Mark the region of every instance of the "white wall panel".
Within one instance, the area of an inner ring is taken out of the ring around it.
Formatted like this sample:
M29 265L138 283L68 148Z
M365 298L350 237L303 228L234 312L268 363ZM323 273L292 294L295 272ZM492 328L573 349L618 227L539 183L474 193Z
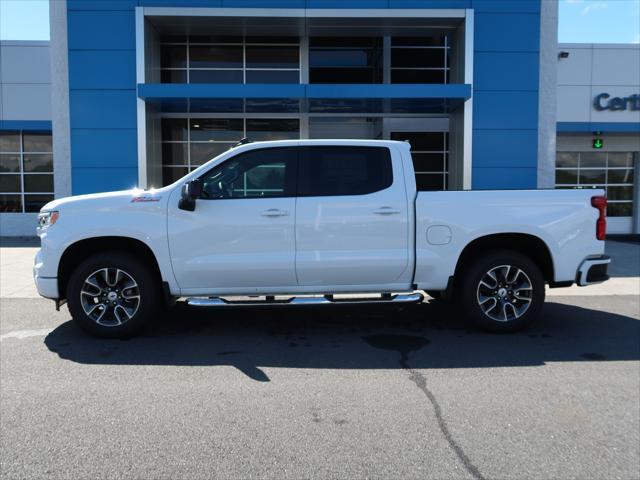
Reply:
M5 83L47 84L51 82L50 65L50 49L48 45L44 46L41 45L31 46L11 44L1 44L0 49L0 82Z
M51 120L51 98L50 85L46 84L2 84L2 106L3 110L2 117L5 120Z
M560 44L557 51L570 53L567 58L558 58L558 122L640 122L640 110L632 110L629 104L627 110L598 110L593 106L595 97L602 93L608 93L612 97L629 97L635 94L640 95L640 45L580 44Z
M569 52L569 58L558 58L558 85L591 85L591 68L592 48L581 48L567 49L559 46L560 51Z
M557 122L588 122L591 108L592 108L590 100L591 90L591 86L559 86L557 96L558 113L557 118Z
M614 49L602 48L594 48L593 53L593 57L592 78L593 84L606 85L622 85L640 87L640 48L618 48Z

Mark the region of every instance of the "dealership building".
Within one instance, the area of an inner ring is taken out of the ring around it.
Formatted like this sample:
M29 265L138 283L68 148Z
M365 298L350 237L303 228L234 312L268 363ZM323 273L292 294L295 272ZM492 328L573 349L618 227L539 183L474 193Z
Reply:
M618 233L639 232L638 183L640 140L640 51L637 45L557 45L557 3L553 1L449 0L63 0L51 3L51 43L3 42L0 47L0 235L33 235L36 211L49 198L135 187L151 188L169 184L246 137L252 140L312 138L408 139L412 145L418 188L424 190L566 188L604 186L610 198L611 230Z

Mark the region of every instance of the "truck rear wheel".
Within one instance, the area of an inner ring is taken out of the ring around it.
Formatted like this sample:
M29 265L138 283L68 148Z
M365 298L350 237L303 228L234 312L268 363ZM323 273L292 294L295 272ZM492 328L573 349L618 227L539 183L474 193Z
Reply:
M155 316L160 299L159 282L146 266L136 258L124 252L114 251L93 255L81 262L71 275L66 292L68 307L73 320L84 330L96 336L111 338L121 338L131 336L138 332Z
M543 275L535 263L526 256L514 251L492 251L472 262L463 271L457 295L466 316L477 326L484 330L495 332L513 332L525 329L540 313L545 299L545 288Z

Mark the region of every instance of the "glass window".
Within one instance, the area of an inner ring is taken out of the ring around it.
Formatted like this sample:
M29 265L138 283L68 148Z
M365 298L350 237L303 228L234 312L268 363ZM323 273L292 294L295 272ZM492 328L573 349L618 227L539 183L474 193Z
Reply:
M299 68L299 48L296 46L246 46L246 68L290 68L295 69Z
M289 147L287 148L264 148L241 153L217 166L201 177L203 184L203 193L202 198L209 199L254 198L279 197L295 195L295 172L297 163L298 147Z
M20 213L23 211L22 204L22 196L18 195L4 194L0 193L0 213Z
M416 183L418 191L447 190L447 175L448 169L447 165L448 155L448 132L392 132L390 137L392 140L407 141L411 144L411 151L416 177Z
M53 175L47 174L31 174L24 176L24 188L25 192L43 193L53 191Z
M0 132L0 152L20 152L20 134L16 132Z
M167 83L300 83L300 60L299 39L290 37L225 37L208 35L184 37L186 43L178 45L171 41L161 42L161 82Z
M578 166L579 156L577 152L558 152L556 156L556 166L559 168L577 168Z
M27 194L24 196L25 208L25 212L39 212L43 205L53 200L54 196L50 194L48 195L37 195Z
M250 84L253 83L264 83L268 84L275 83L299 83L299 78L300 74L299 71L283 70L279 71L255 70L248 70L246 73L246 83Z
M189 71L189 83L243 83L243 74L242 70L195 70L193 69Z
M311 146L304 149L305 153L301 159L299 192L299 196L325 196L358 195L368 194L388 188L392 183L393 178L390 152L387 148L375 147L337 147Z
M608 152L608 168L615 168L619 167L626 168L633 168L633 152Z
M46 203L53 199L53 193L54 187L53 174L52 138L50 133L36 132L2 132L0 136L0 212L20 213L25 212L37 212ZM28 193L37 193L41 195L32 195Z
M161 83L187 83L187 70L161 70Z
M283 140L284 139L299 139L299 119L246 119L246 125L247 137L253 141Z
M448 83L449 63L449 51L448 36L440 37L392 37L391 46L391 83L407 84L426 83L424 84L436 83L440 84Z
M24 164L23 167L24 172L53 172L53 158L52 154L24 154L23 159Z
M578 170L574 169L568 169L566 170L556 170L556 184L573 185L578 185Z
M191 45L189 48L189 68L242 68L243 62L243 46L195 46Z
M631 216L634 208L634 178L635 170L633 164L634 152L624 152L588 151L586 152L557 152L556 188L602 188L606 190L609 201L607 216L612 217Z
M191 141L216 141L237 142L242 139L244 130L243 119L190 119L190 129Z
M165 141L186 141L188 133L187 119L183 118L176 119L170 118L163 118L161 123L162 127L162 139Z
M210 143L191 143L190 149L191 151L190 166L199 166L218 156L231 148L236 143Z
M20 154L0 154L0 173L20 173Z
M187 49L186 45L164 45L161 49L161 68L187 68Z
M26 133L23 135L24 149L25 152L37 152L41 153L46 152L52 152L52 138L51 134L28 134Z
M580 168L606 168L606 152L580 152Z
M183 177L189 173L189 168L185 167L163 167L162 171L163 179L163 185L169 185L173 183Z
M21 175L0 175L0 192L6 192L17 193L21 192Z
M162 152L163 164L168 165L174 165L178 166L183 165L188 165L188 148L187 143L168 143L164 142L162 146Z
M311 37L309 51L309 70L310 82L319 84L342 83L348 84L359 83L375 84L382 82L382 38L376 37Z

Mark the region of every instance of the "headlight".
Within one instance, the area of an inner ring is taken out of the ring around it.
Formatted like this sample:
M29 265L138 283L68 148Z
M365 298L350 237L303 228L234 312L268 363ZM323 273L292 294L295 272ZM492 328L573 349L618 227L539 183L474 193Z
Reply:
M39 213L38 218L38 229L44 229L56 223L59 217L59 211L47 211Z

